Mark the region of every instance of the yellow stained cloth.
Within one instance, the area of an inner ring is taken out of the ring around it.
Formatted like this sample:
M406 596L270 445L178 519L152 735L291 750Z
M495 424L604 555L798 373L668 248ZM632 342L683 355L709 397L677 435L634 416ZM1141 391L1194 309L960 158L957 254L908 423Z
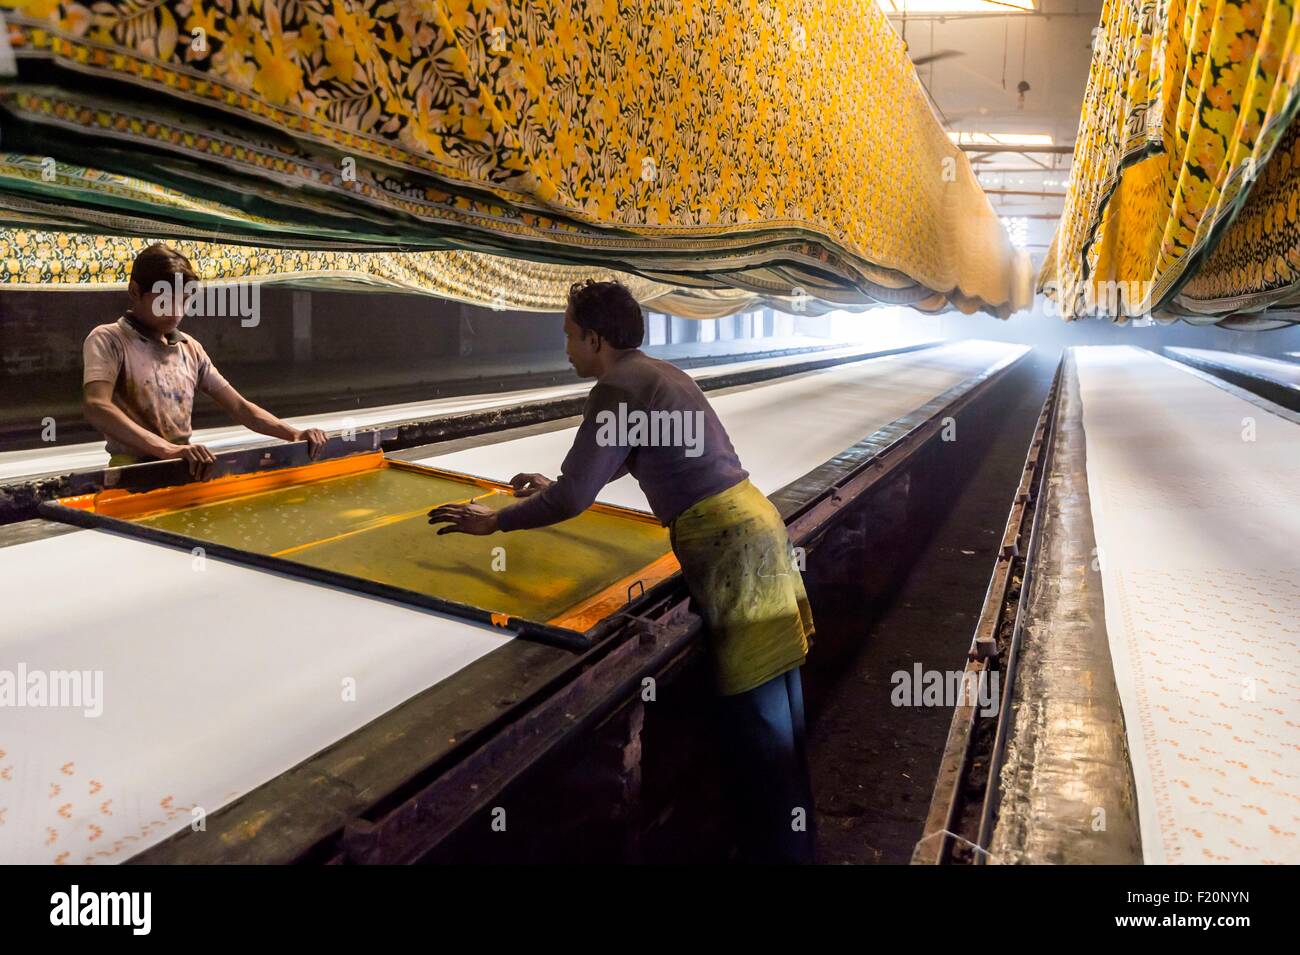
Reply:
M1295 114L1300 63L1300 8L1291 0L1105 0L1062 221L1039 280L1040 288L1057 298L1067 319L1095 313L1119 319L1168 306L1181 285L1222 238ZM1273 268L1274 250L1261 246L1260 275ZM1254 266L1248 258L1236 266L1248 271Z
M775 506L747 480L699 502L681 513L670 525L670 540L694 600L705 619L719 693L731 696L753 688L804 663L815 628L801 575L793 562L785 524Z

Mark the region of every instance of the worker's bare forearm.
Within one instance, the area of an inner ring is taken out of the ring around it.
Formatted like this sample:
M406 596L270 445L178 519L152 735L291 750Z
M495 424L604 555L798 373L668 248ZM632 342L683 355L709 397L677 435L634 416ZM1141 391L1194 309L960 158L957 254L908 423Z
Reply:
M130 419L114 403L88 399L84 405L84 413L89 423L107 437L119 443L139 456L148 457L166 457L174 447L163 438L143 428Z
M257 405L244 398L238 410L234 415L237 422L252 431L285 440L295 440L299 432L288 424Z
M233 387L228 386L211 395L214 400L234 421L255 432L288 441L306 440L310 458L314 460L323 452L328 440L327 435L319 428L297 429L241 396Z

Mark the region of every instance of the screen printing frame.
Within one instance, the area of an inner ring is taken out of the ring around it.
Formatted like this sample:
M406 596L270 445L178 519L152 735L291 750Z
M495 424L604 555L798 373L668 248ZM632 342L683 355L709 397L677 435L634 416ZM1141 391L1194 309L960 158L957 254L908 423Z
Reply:
M138 504L138 516L163 508L218 502L238 483L238 497L303 483L388 468L451 481L487 491L512 493L510 485L478 477L390 458L381 451L371 452L249 474L234 474L203 481L141 491L113 489L44 501L37 507L42 517L83 528L103 530L191 552L199 547L206 556L484 624L512 632L517 636L574 651L588 650L614 627L621 617L636 616L639 608L649 606L670 584L680 569L671 551L583 599L547 621L529 619L340 572L155 528L96 511L96 505ZM641 511L597 502L587 510L637 522L659 525L658 519Z

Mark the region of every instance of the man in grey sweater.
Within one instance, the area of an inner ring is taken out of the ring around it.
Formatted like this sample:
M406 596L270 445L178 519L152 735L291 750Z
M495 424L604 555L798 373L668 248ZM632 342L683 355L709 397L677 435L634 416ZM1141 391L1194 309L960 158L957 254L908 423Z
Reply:
M568 357L579 377L595 378L577 433L556 481L533 473L516 474L511 483L520 501L498 511L477 503L446 504L429 512L430 524L446 524L437 533L487 534L528 530L574 518L594 502L604 485L628 472L637 479L655 516L666 526L689 589L704 618L719 692L723 770L742 860L801 863L812 860L812 804L806 762L800 669L814 628L800 573L793 563L784 522L772 504L751 483L720 420L693 379L678 368L640 352L645 327L639 304L618 282L589 282L572 287L564 322Z

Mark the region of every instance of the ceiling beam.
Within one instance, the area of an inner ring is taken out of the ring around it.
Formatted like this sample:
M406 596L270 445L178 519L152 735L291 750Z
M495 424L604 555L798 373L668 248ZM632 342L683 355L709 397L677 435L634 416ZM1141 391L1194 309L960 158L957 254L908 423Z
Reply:
M982 166L974 170L977 175L1027 174L1054 173L1068 177L1070 170L1065 168L1049 169L1041 169L1037 167L986 167Z
M1100 9L1088 12L1049 12L1022 10L1016 8L1005 11L969 12L906 12L887 10L882 10L889 19L914 21L931 20L943 21L948 20L1014 18L1082 18L1096 21L1100 14Z
M1027 190L985 189L984 191L986 195L1004 196L1021 196L1043 198L1065 198L1066 192L1031 191Z
M1046 154L1073 155L1074 145L1002 145L985 143L973 144L956 144L964 151L990 155L1001 153L1032 154Z

